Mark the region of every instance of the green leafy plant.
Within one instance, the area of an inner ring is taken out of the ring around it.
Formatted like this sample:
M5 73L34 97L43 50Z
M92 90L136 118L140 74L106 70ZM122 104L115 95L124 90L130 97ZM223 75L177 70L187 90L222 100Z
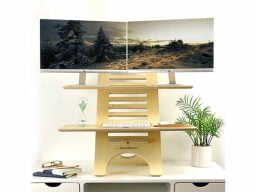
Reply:
M211 142L214 137L219 137L220 135L220 129L223 125L224 123L223 119L219 118L217 118L215 113L212 113L209 106L203 107L202 105L201 98L187 95L183 96L185 97L179 99L176 104L179 108L182 111L183 115L178 117L176 123L183 124L190 124L198 128L196 131L186 131L195 146L209 146Z

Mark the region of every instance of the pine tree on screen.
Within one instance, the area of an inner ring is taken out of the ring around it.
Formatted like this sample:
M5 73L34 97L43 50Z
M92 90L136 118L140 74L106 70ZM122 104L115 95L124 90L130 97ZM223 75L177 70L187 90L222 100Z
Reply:
M60 29L58 30L57 34L60 38L60 40L57 44L58 52L55 56L58 62L59 68L79 68L79 66L87 64L89 61L87 56L86 55L83 40L83 34L86 32L82 30L82 26L80 22L78 21L68 21L65 25L61 25L55 26Z
M98 62L110 61L112 59L114 51L113 50L113 46L106 35L105 34L101 26L97 34L97 38L94 42L93 49L94 47L94 51L95 61Z

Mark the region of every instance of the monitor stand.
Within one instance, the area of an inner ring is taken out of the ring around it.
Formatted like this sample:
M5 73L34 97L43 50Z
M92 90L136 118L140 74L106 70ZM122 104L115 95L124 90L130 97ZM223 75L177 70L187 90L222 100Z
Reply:
M83 73L79 73L79 85L86 85L86 72L81 72Z
M82 72L80 73L79 74L79 85L86 85L86 72ZM168 72L169 82L169 84L176 84L176 81L175 72Z
M169 84L176 84L175 72L168 72L169 82Z

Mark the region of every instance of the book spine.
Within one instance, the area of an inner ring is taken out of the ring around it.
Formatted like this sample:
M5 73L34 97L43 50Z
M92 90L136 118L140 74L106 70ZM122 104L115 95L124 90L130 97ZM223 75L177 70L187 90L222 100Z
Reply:
M58 175L48 174L41 172L35 172L34 171L33 176L42 177L46 177L61 178L67 178L67 176L62 176Z

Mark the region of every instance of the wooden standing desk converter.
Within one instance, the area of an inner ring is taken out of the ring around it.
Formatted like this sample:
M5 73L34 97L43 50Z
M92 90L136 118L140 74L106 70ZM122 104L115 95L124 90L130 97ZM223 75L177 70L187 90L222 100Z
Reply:
M97 117L95 125L87 125L83 127L78 125L67 125L59 129L61 132L76 131L96 131L95 149L94 172L95 176L106 176L107 165L114 162L120 164L136 164L145 163L149 165L151 176L160 176L162 172L161 141L160 131L176 131L195 130L196 128L190 125L174 124L168 126L154 126L147 128L103 128L101 125L106 122L141 122L148 121L153 125L157 125L160 120L158 94L158 89L188 89L193 87L189 85L179 85L175 84L161 85L157 85L157 74L153 73L145 74L126 74L122 75L118 74L102 74L99 75L98 85L77 85L65 86L64 89L98 89L97 108ZM121 133L119 134L129 133L127 136L111 136L110 133ZM126 158L121 154L128 154L134 154L134 158ZM136 133L145 133L144 136L137 136ZM134 135L130 133L135 133Z

